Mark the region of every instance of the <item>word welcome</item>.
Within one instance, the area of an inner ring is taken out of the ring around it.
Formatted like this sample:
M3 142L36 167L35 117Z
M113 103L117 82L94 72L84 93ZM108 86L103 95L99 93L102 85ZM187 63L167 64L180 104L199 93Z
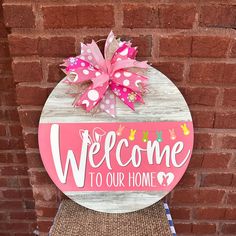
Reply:
M173 167L178 168L182 167L186 162L190 155L190 150L187 150L187 153L181 161L177 161L178 154L182 152L184 148L184 143L180 141L175 142L171 149L170 145L166 145L161 149L158 141L148 141L146 144L146 149L142 148L138 145L129 146L130 144L127 139L124 138L117 141L117 137L115 131L110 131L106 134L104 143L95 142L91 144L89 137L89 131L84 129L83 135L81 151L78 165L77 162L78 158L75 157L73 150L68 149L64 169L63 169L61 160L60 149L60 128L59 124L52 124L50 131L50 141L53 160L58 177L61 183L66 183L69 167L71 167L76 186L81 188L84 187L85 180L87 161L93 169L97 169L104 163L109 171L113 170L113 166L111 160L110 152L115 149L115 160L119 166L124 167L130 165L136 168L141 167L144 155L147 159L149 165L159 165L163 162L167 168ZM130 157L125 162L121 154L123 149L130 150ZM98 162L98 153L100 153L100 159ZM101 149L101 145L104 145L104 149ZM101 155L101 150L105 150Z

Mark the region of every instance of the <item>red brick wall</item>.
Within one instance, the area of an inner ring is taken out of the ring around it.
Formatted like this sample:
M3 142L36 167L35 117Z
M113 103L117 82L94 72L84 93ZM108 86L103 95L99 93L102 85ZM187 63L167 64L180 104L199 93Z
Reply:
M15 91L15 85L11 68L11 60L9 52L7 36L8 32L5 27L3 19L3 15L2 4L0 4L0 174L0 236L30 235L36 227L36 220L34 200L31 186L29 181L27 157L26 158L24 143L22 136L22 130L17 110Z
M235 154L236 144L236 36L234 28L236 28L236 7L231 0L227 1L162 0L158 1L152 0L126 0L122 1L102 0L85 1L69 0L40 0L36 1L24 0L4 0L4 11L5 23L10 31L8 35L11 56L13 60L12 68L14 80L17 84L16 89L16 95L21 126L22 126L30 176L36 206L37 220L41 232L48 232L53 217L60 201L61 195L49 179L42 165L38 151L37 136L37 127L41 109L50 91L63 76L58 67L63 57L74 55L79 51L80 41L96 38L104 38L112 28L117 35L130 37L139 48L139 56L143 59L148 59L157 68L168 76L181 90L189 105L192 112L195 128L195 144L194 153L188 170L181 182L169 196L172 212L178 235L202 235L207 234L236 235L236 173L236 158ZM16 135L21 135L19 130Z

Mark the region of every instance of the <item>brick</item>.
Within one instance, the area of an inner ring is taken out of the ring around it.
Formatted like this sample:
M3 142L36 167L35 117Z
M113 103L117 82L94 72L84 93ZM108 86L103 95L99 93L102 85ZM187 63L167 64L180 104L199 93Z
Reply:
M13 110L7 110L7 113L6 111L8 119L11 121L19 121L19 118L18 113L16 109L11 109Z
M223 98L223 106L232 107L236 107L236 88L230 88L228 89L224 89Z
M23 175L21 176L26 176L28 175L27 171L27 167L17 166L8 166L4 167L0 167L1 171L1 176L18 176Z
M82 27L101 28L112 27L115 25L114 18L114 11L113 6L109 5L98 6L90 5L88 6L79 6L77 9L77 15L78 23L78 27Z
M236 38L233 42L230 54L230 58L231 57L235 58L236 56Z
M158 8L154 6L147 6L139 4L137 5L131 4L127 4L123 6L124 17L123 22L123 27L130 28L158 28L159 26Z
M191 5L171 4L173 5L164 5L160 6L159 11L160 23L160 27L163 28L170 28L185 29L192 28L195 20L196 8L192 5Z
M194 111L196 110L191 110L192 120L193 118L193 123L195 128L212 128L214 123L214 113L213 111L205 110L199 111L201 110ZM188 95L191 100L191 93ZM215 102L215 100L213 99L214 100L213 105ZM196 102L198 101L196 100L195 100Z
M228 129L227 128L231 129L236 128L236 112L216 112L215 117L214 127L217 128L224 128Z
M14 92L16 91L11 91L11 89L7 90L12 92L8 93L4 93L3 96L5 101L5 105L8 106L15 106L16 104L15 96Z
M235 220L236 218L236 213L235 208L228 208L226 209L225 218L227 220Z
M24 220L24 219L28 220L35 219L35 212L33 211L23 211L19 212L10 212L10 219L19 220Z
M196 235L209 234L216 234L216 224L212 223L193 223L192 228L192 233Z
M64 71L63 73L60 67L58 62L57 64L49 64L48 69L48 82L58 82L64 78L65 76Z
M21 124L13 124L9 125L9 127L11 136L15 137L23 135L22 134L22 129L20 125Z
M92 5L81 5L79 6L47 6L42 8L43 11L44 25L45 28L82 28L86 27L91 28L99 28L114 27L114 11L113 6L109 5L100 6Z
M6 153L2 154L0 156L0 163L13 163L13 157L14 159L13 155L10 155Z
M28 178L22 178L24 177L19 178L19 183L20 187L24 187L23 188L27 187L31 187L28 176L26 177Z
M230 40L230 38L221 37L213 36L193 36L192 47L192 56L195 57L226 57L226 55Z
M33 188L33 192L34 198L36 201L48 201L46 202L51 201L56 201L57 199L57 190L55 186L54 185L50 186L46 185L48 186L42 187Z
M18 222L16 223L12 222L11 225L11 230L16 232L19 231L23 233L26 232L28 233L29 231L29 224L26 222Z
M178 219L185 220L189 220L190 218L190 209L188 208L182 208L184 207L179 208L170 206L170 210L171 212L172 218L178 220Z
M10 56L9 53L8 43L6 42L0 42L0 57L5 59L6 58Z
M0 226L1 230L6 231L10 226L10 224L6 222L2 223L1 221ZM10 236L10 234L7 234L7 236Z
M0 76L3 78L7 78L11 80L14 80L11 77L11 63L10 58L8 58L4 57L4 62L3 60L1 61L0 62ZM2 85L0 89L3 90L3 89ZM13 87L15 86L10 86Z
M165 75L171 80L174 82L179 82L183 80L184 66L184 64L179 62L156 62L152 63L152 66L156 68L156 69L160 71Z
M213 136L211 134L207 133L195 133L194 136L194 149L212 149L213 145Z
M0 70L0 75L1 79L0 80L0 91L7 91L13 88L14 86L13 78L11 77L6 76L8 77L1 77L1 73L1 72ZM4 74L3 76L5 76Z
M222 233L227 234L235 235L236 233L236 224L234 223L223 223L222 228Z
M171 200L171 204L177 205L188 204L195 204L199 203L204 204L214 204L221 203L224 195L225 193L225 191L221 190L217 190L211 189L213 190L209 190L201 189L203 190L189 189L175 189Z
M35 61L31 62L13 62L13 70L14 78L16 82L32 82L41 81L43 78L42 71L42 67L40 62L38 61Z
M18 177L14 176L7 176L7 187L13 188L11 187L15 188L20 186L19 183L18 179L20 179L24 177L28 178L28 176L23 176L24 175L20 176L16 176Z
M183 57L188 57L191 55L191 51L192 37L181 35L178 36L174 36L162 37L160 39L160 53L159 51L160 56L164 56Z
M227 134L225 135L220 137L221 141L221 148L230 149L236 149L236 135L232 134Z
M37 216L44 217L55 217L56 214L58 209L57 208L53 208L41 207L39 209L39 206L36 210L36 212Z
M190 83L197 84L202 84L209 85L216 84L227 85L231 85L235 83L236 81L236 66L235 64L217 63L195 63L190 66L190 72L189 79Z
M38 225L40 233L41 234L42 232L46 232L48 235L48 233L50 229L53 224L52 219L51 221L43 220L37 220Z
M24 200L25 209L35 209L35 201L33 200Z
M24 146L23 142L21 138L15 138L11 137L13 138L7 138L9 139L4 138L0 138L0 150L9 150L13 149L16 150L23 149L24 147Z
M208 174L203 174L202 176L200 185L203 187L221 186L231 186L231 185L233 178L233 174L229 173L210 173Z
M203 159L203 154L199 154L193 153L190 160L188 168L191 169L200 169L202 165Z
M9 212L9 209L17 210L21 209L19 210L22 210L23 206L21 199L20 201L0 201L0 210L8 210Z
M3 5L4 11L4 15L5 23L7 27L16 28L34 28L35 26L35 17L33 12L32 5Z
M28 165L29 168L44 168L40 155L36 153L27 153Z
M227 198L227 204L234 205L236 205L236 192L229 192Z
M0 125L0 136L5 136L6 134L6 129L5 125L1 124Z
M21 85L23 86L17 86L17 100L18 104L25 105L43 105L45 102L47 98L48 94L47 88L33 87L25 86Z
M195 219L204 220L223 220L225 215L225 208L213 207L207 207L203 208L199 208L195 209L194 216Z
M19 108L18 113L19 111L20 122L23 127L29 127L34 128L38 127L38 125L40 117L41 111L39 110L31 110L30 108L30 110Z
M34 133L26 133L28 134L24 134L24 142L26 150L28 148L38 148L38 135Z
M51 57L58 56L67 56L67 57L75 55L75 38L73 37L66 37L60 36L62 37L58 37L54 36L56 37L45 38L41 38L39 42L39 46L38 48L40 57L41 56L47 56Z
M19 198L17 199L21 198L21 194L20 191L11 189L8 189L2 192L4 198L12 199L17 198Z
M129 39L132 43L132 46L138 47L138 52L137 57L151 57L152 43L152 36L150 35L140 35L137 37L122 35L120 36L121 40L129 41Z
M181 179L177 186L180 187L193 187L196 183L196 174L192 173L185 172L185 173Z
M200 26L215 27L235 28L236 26L236 17L235 19L236 11L236 6L234 5L227 4L225 5L216 4L214 7L214 5L206 6L202 6L200 9L200 21L199 19Z
M19 35L9 35L9 44L10 52L12 56L22 56L37 55L38 53L38 47L39 39L34 37L30 37Z
M24 199L33 199L33 193L31 188L29 189L23 189L21 190L21 194Z
M3 221L7 221L7 215L2 212L1 214L0 212L0 220Z
M5 150L10 149L10 145L7 139L3 138L0 138L0 150Z
M7 30L3 21L3 19L1 19L0 22L0 37L3 38L7 38L7 34L8 34ZM1 16L2 14L2 9L1 11Z
M206 153L204 154L203 155L203 159L201 165L202 168L213 169L215 168L224 169L222 168L227 169L229 163L231 159L231 155L228 153Z
M30 175L30 181L31 185L39 185L48 184L52 184L52 180L51 180L46 172L47 171L41 171L31 170L29 171Z
M178 223L180 222L174 224L176 231L177 234L181 233L182 234L188 234L192 232L192 224L190 223Z
M14 155L14 163L21 164L27 164L27 159L25 153L18 153Z

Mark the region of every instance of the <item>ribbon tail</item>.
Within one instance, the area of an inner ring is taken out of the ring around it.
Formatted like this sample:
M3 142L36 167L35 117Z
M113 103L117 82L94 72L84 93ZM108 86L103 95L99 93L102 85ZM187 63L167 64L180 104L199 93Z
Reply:
M100 103L100 109L113 117L116 117L116 97L110 89L105 93L105 94Z
M133 110L135 110L134 104L135 102L139 102L143 103L143 100L139 93L136 93L131 89L127 87L117 84L113 82L110 85L110 87L113 92L122 102Z
M106 82L102 85L104 86L97 87L95 90L92 84L77 101L74 102L74 106L80 106L86 110L88 112L92 110L101 100L108 87L108 82Z
M105 46L104 48L104 52L105 60L111 60L112 57L117 49L118 47L119 49L119 44L112 31L111 31L108 36L106 40Z
M104 72L106 69L106 65L105 60L98 46L93 39L92 43L87 45L87 47L89 47L93 56L97 63L102 69L103 67Z

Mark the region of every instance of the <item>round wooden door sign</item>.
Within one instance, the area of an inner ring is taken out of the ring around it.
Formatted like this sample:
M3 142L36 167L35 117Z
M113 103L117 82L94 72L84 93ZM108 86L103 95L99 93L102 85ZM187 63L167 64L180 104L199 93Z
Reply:
M187 104L179 91L169 79L154 68L150 68L147 73L148 81L148 93L144 96L145 104L137 105L134 112L121 102L117 102L117 117L114 118L105 113L92 114L80 108L74 108L72 104L74 99L70 94L73 88L62 80L51 93L42 111L39 127L39 144L41 156L45 167L49 175L58 188L66 195L79 204L86 207L97 211L113 213L121 213L135 211L146 207L158 201L171 191L184 174L190 160L193 144L193 128L191 116Z

